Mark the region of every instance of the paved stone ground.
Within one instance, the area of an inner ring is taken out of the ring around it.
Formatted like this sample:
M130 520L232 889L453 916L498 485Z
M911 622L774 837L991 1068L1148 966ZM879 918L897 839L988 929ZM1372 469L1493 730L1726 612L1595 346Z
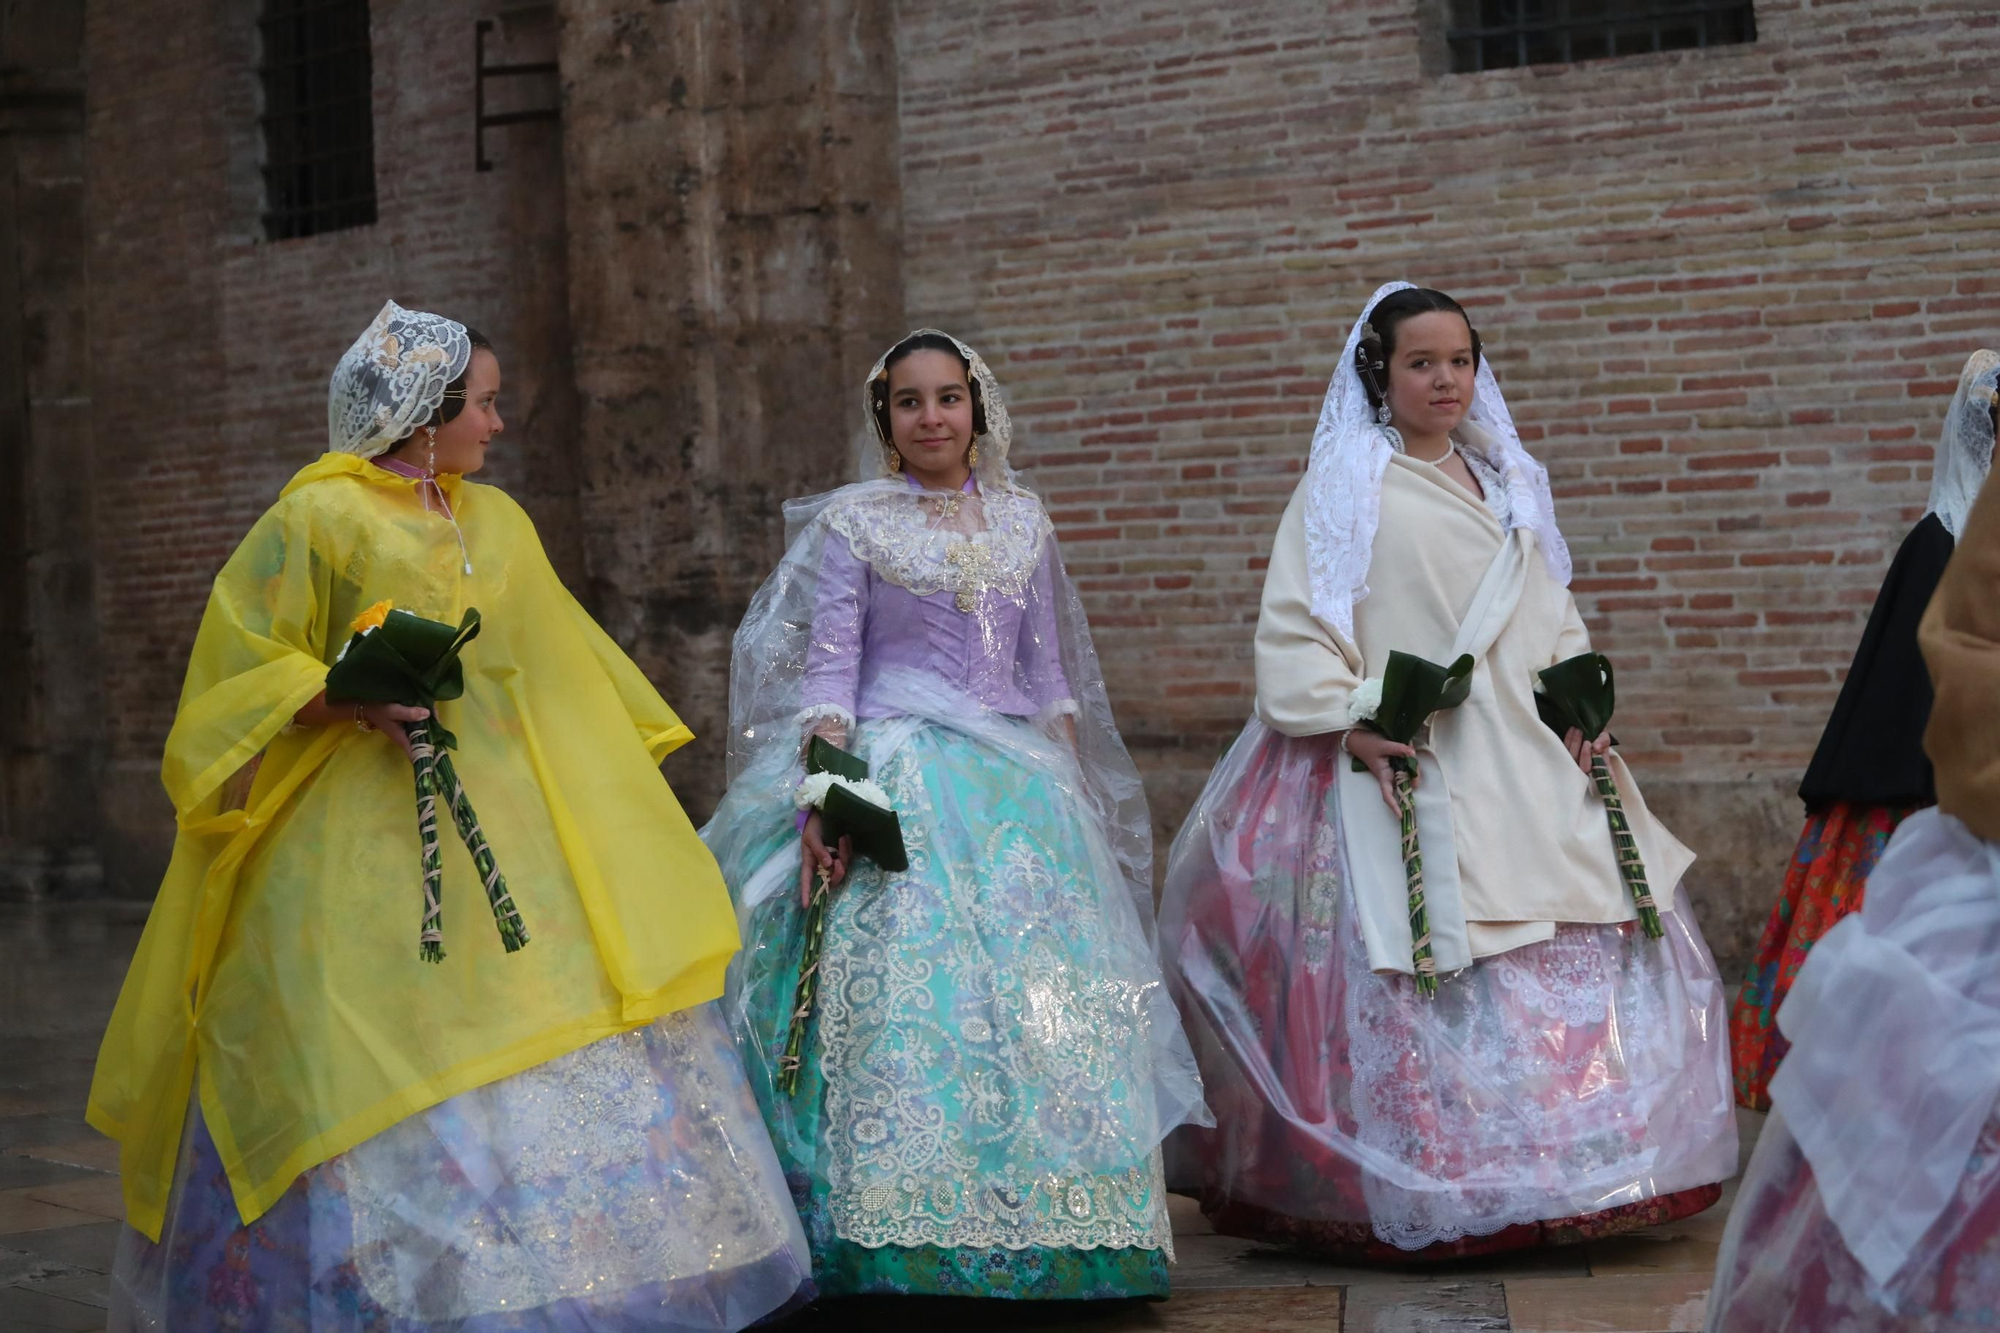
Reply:
M1178 1263L1173 1300L1164 1303L1025 1309L992 1303L920 1300L851 1301L806 1311L783 1324L784 1333L952 1328L955 1333L1018 1329L1123 1333L1127 1330L1392 1333L1468 1333L1495 1329L1529 1333L1677 1333L1700 1329L1731 1188L1721 1207L1674 1225L1588 1245L1417 1271L1345 1268L1276 1247L1213 1235L1190 1199L1175 1199ZM114 1147L83 1124L82 1111L98 1040L143 921L143 909L99 904L51 907L0 904L0 1333L106 1328L107 1272L121 1214ZM1746 1154L1762 1118L1743 1117Z

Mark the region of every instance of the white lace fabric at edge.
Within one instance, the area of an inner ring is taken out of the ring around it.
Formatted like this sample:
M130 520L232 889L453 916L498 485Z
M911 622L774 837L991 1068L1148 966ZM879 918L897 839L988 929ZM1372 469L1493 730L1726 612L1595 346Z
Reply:
M1982 348L1968 357L1948 413L1935 458L1933 481L1926 512L1935 514L1956 541L1960 537L1966 519L1990 470L1995 448L1995 434L1992 414L2000 379L2000 354Z
M1363 328L1381 299L1414 285L1396 281L1378 289L1352 328L1329 385L1314 435L1307 469L1305 523L1314 615L1351 640L1354 605L1368 595L1367 576L1380 517L1380 489L1393 445L1376 422L1354 360ZM1477 372L1473 405L1466 417L1492 436L1487 459L1508 490L1508 526L1533 529L1550 576L1566 587L1571 575L1570 553L1556 523L1547 472L1523 447L1488 362L1482 358Z
M931 492L869 493L829 510L827 524L846 540L856 557L871 566L878 576L921 597L943 591L957 593L990 590L1018 605L1025 605L1026 590L1042 558L1043 543L1053 535L1050 523L1036 497L1005 483L996 490L965 498L949 520L941 519ZM975 552L970 556L956 549L969 544Z
M621 1291L729 1270L757 1261L782 1246L790 1225L775 1178L744 1167L742 1133L762 1133L726 1034L712 1011L694 1009L594 1043L401 1123L335 1160L353 1214L353 1259L368 1294L401 1320L457 1321L502 1311L527 1311L573 1298L609 1298ZM664 1090L647 1033L672 1066L671 1091ZM655 1139L669 1120L674 1127L666 1161ZM456 1170L440 1170L440 1150ZM473 1207L483 1189L493 1197Z
M1369 1218L1378 1238L1406 1251L1631 1202L1645 1196L1595 1197L1578 1183L1614 1178L1633 1183L1652 1175L1658 1153L1647 1133L1650 1115L1675 1092L1684 1005L1667 1002L1676 978L1659 945L1606 926L1563 926L1553 939L1481 961L1443 984L1436 1000L1414 1006L1408 994L1370 972L1358 932L1348 923L1339 930L1345 950L1355 1135L1364 1146L1439 1181L1436 1189L1404 1190L1370 1173L1365 1179ZM1543 1089L1593 1087L1591 1095L1537 1096ZM1465 1164L1448 1180L1439 1169L1445 1163Z
M432 313L407 310L390 300L340 359L330 379L328 403L329 450L373 459L407 438L441 406L450 382L465 372L472 352L466 326Z

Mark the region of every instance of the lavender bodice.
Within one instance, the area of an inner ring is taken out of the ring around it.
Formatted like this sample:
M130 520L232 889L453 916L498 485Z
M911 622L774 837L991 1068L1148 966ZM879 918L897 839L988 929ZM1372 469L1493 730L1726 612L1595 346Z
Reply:
M835 526L825 536L801 700L805 714L877 719L902 711L882 697L877 682L899 668L920 671L997 713L1042 717L1076 710L1061 662L1055 608L1057 591L1055 542L1036 501L1020 497L1031 513L988 502L994 525L974 537L877 522L867 533ZM969 568L979 570L982 577L956 577Z

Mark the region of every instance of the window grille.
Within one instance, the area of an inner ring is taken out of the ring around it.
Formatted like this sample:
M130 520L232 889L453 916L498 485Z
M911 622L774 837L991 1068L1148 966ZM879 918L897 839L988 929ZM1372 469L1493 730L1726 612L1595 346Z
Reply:
M274 241L371 224L376 220L368 0L263 0L261 17L265 209L263 217L266 235Z
M1750 42L1756 37L1752 0L1449 0L1448 42L1452 72L1469 72Z

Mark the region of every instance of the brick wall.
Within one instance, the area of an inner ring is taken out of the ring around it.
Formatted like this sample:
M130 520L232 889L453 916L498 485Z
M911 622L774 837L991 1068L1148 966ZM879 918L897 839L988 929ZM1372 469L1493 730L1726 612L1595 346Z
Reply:
M2000 12L1981 0L1758 0L1755 45L1475 75L1442 74L1434 0L1162 0L1142 6L1030 0L970 6L904 0L900 28L908 309L981 345L1011 395L1023 462L1049 501L1089 608L1120 721L1147 774L1163 838L1251 707L1250 639L1268 540L1303 462L1320 399L1349 325L1375 284L1402 276L1454 292L1474 312L1523 435L1551 470L1585 619L1620 668L1619 732L1653 799L1706 859L1691 881L1719 954L1739 958L1773 897L1799 816L1789 794L1817 738L1890 553L1923 506L1936 430L1965 352L2000 337L1992 307L2000 252Z
M325 384L336 359L388 296L477 324L502 350L508 430L489 470L541 517L557 562L576 567L574 402L568 373L560 145L554 126L526 125L489 136L496 171L473 171L472 25L494 7L474 1L372 0L378 224L273 244L262 238L256 0L213 0L203 5L141 0L88 10L90 256L99 612L105 632L108 762L104 850L120 889L144 894L163 862L172 827L156 774L192 639L214 573L287 478L325 449ZM513 24L492 59L553 57L553 15L532 11Z

